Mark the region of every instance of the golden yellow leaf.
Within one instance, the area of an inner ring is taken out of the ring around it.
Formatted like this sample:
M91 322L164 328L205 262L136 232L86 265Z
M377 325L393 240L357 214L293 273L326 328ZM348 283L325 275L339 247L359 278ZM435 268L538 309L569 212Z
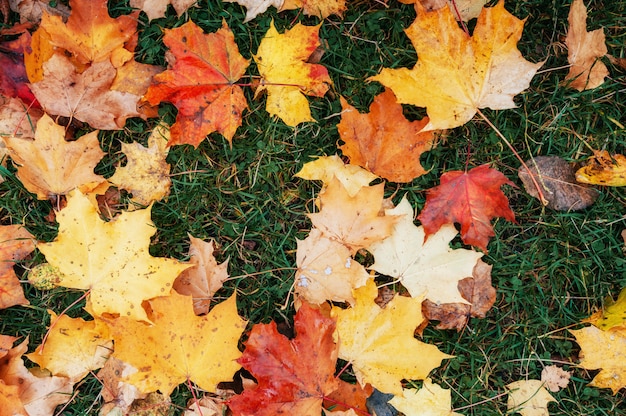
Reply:
M587 165L577 170L575 177L578 182L582 183L606 186L626 186L626 156L619 154L610 155L608 151L595 151L593 158L590 158Z
M29 191L36 194L38 199L44 200L65 194L78 187L84 192L89 192L99 184L106 181L104 177L95 174L93 170L105 154L100 148L97 131L89 133L74 141L65 141L65 128L56 124L48 115L44 115L37 123L35 135L35 140L11 137L5 139L11 158L19 165L17 175L20 180Z
M416 21L405 31L418 54L418 60L414 68L383 69L380 74L370 78L392 89L400 103L426 107L430 122L423 130L455 128L470 121L479 108L506 109L515 107L513 97L528 87L531 79L543 63L532 64L524 59L516 46L521 36L524 22L506 11L502 0L496 6L482 9L472 36L464 32L458 25L448 6L432 12L422 10L420 5Z
M51 325L45 343L38 346L34 352L26 355L29 359L57 376L67 377L74 383L79 381L92 371L102 367L113 350L112 340L107 325L98 320L86 321L81 318L72 318L66 315L58 316L53 312L49 310Z
M601 369L589 385L601 388L612 388L613 394L617 394L620 389L626 386L626 329L616 328L608 331L604 331L594 326L590 326L577 330L569 330L576 337L576 341L582 349L580 355L581 359L580 366L586 369L592 370Z
M543 382L539 380L520 380L507 385L508 395L507 407L509 411L520 414L523 416L549 416L548 406L549 402L554 402L556 401L543 386Z
M406 415L417 416L463 416L451 410L452 406L451 393L449 389L443 389L440 385L434 384L430 378L426 378L421 389L403 389L402 395L394 396L389 402L393 407Z
M332 83L327 70L324 66L307 62L312 53L320 46L318 31L321 26L305 26L299 23L284 33L279 35L272 20L271 26L261 42L254 58L263 81L255 91L255 97L267 90L267 100L266 109L271 115L275 115L282 119L290 127L306 121L315 121L311 115L308 101L306 95L320 97L325 95Z
M605 41L605 36L602 28L589 32L586 31L587 9L582 0L574 0L571 5L568 20L569 26L565 40L568 51L568 61L571 65L565 79L571 81L567 85L580 91L596 88L604 82L604 78L609 75L608 69L599 59L608 53Z
M303 14L310 16L314 16L323 19L331 15L336 15L341 16L346 9L346 0L285 0L279 11L298 9L302 9Z
M344 186L350 197L354 197L362 187L370 185L368 184L379 177L378 176L359 166L350 164L344 164L340 157L336 155L330 156L321 156L312 161L305 163L301 169L295 176L307 180L321 180L326 187L336 176L339 181Z
M77 289L90 290L89 298L92 304L94 316L100 316L104 313L117 314L138 320L148 320L147 315L141 305L144 300L169 294L174 280L181 272L190 266L173 259L152 257L149 253L150 237L157 231L150 219L151 208L123 213L109 222L103 221L87 197L76 191L69 193L67 206L55 215L59 225L59 234L52 243L39 243L38 247L51 265L58 268L62 274L57 285Z
M380 391L397 395L402 395L402 379L425 379L431 370L441 365L442 360L453 357L439 351L436 346L424 343L414 338L414 332L423 320L421 309L422 299L397 296L388 303L383 310L374 301L378 293L375 282L371 278L366 285L354 290L355 306L344 310L333 306L331 316L337 319L337 328L334 336L339 345L339 357L351 363L357 379L362 386L368 383Z
M297 242L297 266L295 292L311 304L320 304L328 300L339 302L347 302L354 305L352 290L364 285L370 276L363 266L352 258L349 249L339 242L335 241L323 236L319 230L314 228L306 239Z
M590 323L603 330L620 329L626 329L626 288L623 288L615 301L609 297L609 298L605 300L606 304L599 314L595 314L585 320L585 322Z
M159 124L153 131L148 139L148 148L138 143L122 143L122 151L127 157L126 166L117 168L115 173L108 181L120 188L132 193L131 201L142 206L146 206L155 201L161 200L169 195L171 183L170 174L170 165L165 161L170 148L166 146L169 139L169 130L165 124Z
M115 344L114 357L133 365L138 371L128 376L126 381L138 387L141 392L146 393L159 390L168 397L178 384L190 380L203 389L214 392L219 382L229 380L240 367L236 360L241 356L238 346L238 342L247 322L238 316L235 295L213 307L209 314L204 316L196 316L193 311L193 303L191 297L173 293L169 296L154 298L149 301L150 309L149 317L154 325L147 325L127 317L120 317L110 322Z
M389 237L379 242L372 244L368 250L374 255L375 262L370 268L382 274L396 278L405 287L413 297L422 296L436 304L445 303L469 303L461 295L458 289L458 282L465 278L473 276L473 269L483 254L473 250L463 249L453 249L448 245L458 232L452 224L442 226L439 230L425 241L425 233L422 226L416 226L413 222L414 215L413 209L405 197L397 207L385 211L387 215L399 216Z

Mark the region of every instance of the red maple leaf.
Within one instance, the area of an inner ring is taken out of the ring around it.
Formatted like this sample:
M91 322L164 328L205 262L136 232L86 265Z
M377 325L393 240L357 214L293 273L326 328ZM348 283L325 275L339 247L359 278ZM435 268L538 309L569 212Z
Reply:
M500 187L505 184L516 186L501 173L485 164L467 171L452 171L444 173L441 177L440 185L427 190L426 203L418 218L421 222L426 233L426 237L437 232L443 224L452 223L459 223L461 227L461 237L464 243L475 246L487 253L487 247L490 237L495 235L491 222L493 217L502 217L515 223L515 217L509 206L507 197L502 193Z
M245 389L243 393L230 399L228 404L235 415L247 415L266 416L283 415L320 416L323 399L339 387L338 381L334 376L338 347L333 340L333 333L335 329L335 323L333 319L325 317L317 310L304 303L297 313L294 320L295 338L290 339L278 333L275 322L255 325L252 329L243 354L238 362L256 378L258 385L250 389Z
M208 134L216 131L220 133L230 142L241 122L242 113L247 107L247 102L240 86L234 84L244 73L250 62L240 55L232 32L224 21L221 29L214 33L206 34L194 23L190 21L175 29L165 30L164 41L170 52L168 69L155 77L144 98L152 105L156 105L163 101L172 102L178 109L177 119L171 129L171 138L167 145L190 144L197 147Z

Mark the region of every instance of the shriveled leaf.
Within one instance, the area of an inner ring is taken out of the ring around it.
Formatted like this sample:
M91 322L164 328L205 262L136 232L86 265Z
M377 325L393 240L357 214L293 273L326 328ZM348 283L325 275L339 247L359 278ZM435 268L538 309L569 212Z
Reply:
M149 320L154 324L148 325L125 316L121 316L110 323L115 345L114 357L126 362L135 367L138 371L128 376L126 381L138 387L141 392L146 393L160 390L165 396L169 396L178 384L190 380L206 391L215 391L218 382L230 380L240 366L236 361L241 355L237 347L238 341L247 323L237 313L236 300L234 295L212 308L208 315L199 317L194 314L192 298L173 293L169 296L158 297L148 301L150 306Z
M29 301L25 298L23 290L16 274L13 268L15 261L23 259L31 253L35 248L35 242L34 237L27 229L20 225L0 225L0 309L6 308L17 305L28 305Z
M426 203L418 218L421 222L428 237L437 231L444 224L461 223L461 237L464 243L475 246L486 252L489 239L495 235L493 228L490 222L493 217L502 217L509 221L515 222L515 216L509 205L508 200L500 188L504 184L516 186L501 173L485 164L474 168L469 171L450 171L443 174L440 179L440 185L427 190Z
M70 10L64 3L51 3L46 0L8 0L11 10L19 14L21 23L29 22L38 24L41 22L42 16L44 11L50 15L56 15L61 16L64 18L68 18L70 14Z
M544 383L540 380L520 380L507 385L508 397L507 406L508 410L514 413L518 413L524 416L549 416L548 404L556 401L543 386Z
M58 268L62 273L61 279L56 285L90 291L89 298L92 304L94 314L100 317L103 313L116 314L138 320L149 320L141 304L144 300L168 294L177 275L190 266L173 259L152 257L149 253L150 238L156 231L150 219L151 208L123 213L109 222L103 221L87 197L76 191L69 194L67 206L55 215L59 225L59 234L52 243L41 243L37 246L50 264Z
M228 405L235 415L273 416L278 415L320 416L323 399L338 387L338 382L334 375L337 356L337 345L333 340L332 334L335 329L335 322L304 302L294 318L294 329L296 336L291 340L278 333L275 321L268 324L256 324L251 331L243 355L239 361L243 367L251 373L259 383L256 387L245 389L243 393L230 399Z
M582 0L574 0L571 5L568 20L569 26L565 40L568 51L568 61L571 65L565 80L570 81L567 85L580 91L596 88L601 85L609 74L607 67L599 59L608 53L605 41L605 36L602 28L589 32L587 30L587 9Z
M395 209L386 210L387 214L400 218L394 226L390 237L372 245L369 249L376 261L370 268L382 274L393 277L399 281L409 292L414 297L424 297L436 304L455 303L468 304L468 300L462 297L458 287L458 282L473 275L474 266L483 255L473 250L461 249L452 249L448 243L457 235L456 229L451 225L441 227L437 232L425 241L425 232L422 226L418 227L413 222L413 209L404 197Z
M421 132L423 128L428 122L428 118L411 122L404 117L401 105L396 102L396 98L392 91L387 89L385 92L375 97L370 107L370 112L366 114L361 114L353 107L349 105L345 99L341 98L342 110L341 120L337 127L340 137L344 144L339 147L345 156L349 158L351 164L355 164L365 168L377 175L393 182L409 182L426 173L420 162L420 155L434 146L434 136L432 131Z
M357 379L361 385L369 383L378 390L396 395L402 394L402 379L425 379L432 370L440 365L443 359L453 357L438 350L436 346L423 343L414 338L414 331L423 319L421 312L421 299L397 296L382 309L374 301L377 295L376 285L372 278L366 285L353 291L356 303L353 307L346 309L333 307L330 315L337 320L337 329L334 336L339 343L339 357L351 363ZM412 354L405 354L409 350Z
M587 165L581 168L576 171L576 180L581 183L608 186L626 186L626 156L619 154L610 155L608 152L603 150L594 152L594 156L588 160Z
M309 58L320 45L319 34L320 25L314 26L305 26L299 23L282 34L277 31L273 22L261 42L254 58L263 81L255 91L255 98L262 92L267 91L267 101L266 108L269 114L278 116L286 124L294 127L301 122L314 121L311 115L307 96L321 97L325 95L332 83L327 70L324 66L307 62Z
M543 368L541 375L541 380L544 384L547 389L552 392L557 392L564 388L568 386L571 376L571 372L563 370L562 368L556 365L550 365Z
M395 396L389 402L393 407L406 415L417 416L463 416L460 414L451 410L452 406L451 391L448 389L444 389L440 386L432 382L431 378L426 378L421 389L403 389L402 395Z
M524 22L509 13L501 0L496 6L482 10L472 35L468 35L458 25L451 10L447 7L429 13L418 6L417 20L405 31L418 55L418 60L414 68L383 69L380 74L370 78L381 83L394 91L400 103L426 107L430 121L424 129L444 129L458 127L470 121L479 108L506 109L515 107L513 97L528 88L530 81L542 63L533 64L524 59L516 46L521 36Z
M45 113L42 118L38 121L34 140L10 137L5 139L11 157L18 166L17 176L26 188L37 195L37 198L42 200L53 199L60 195L64 195L77 188L84 192L88 192L107 179L94 173L95 168L105 154L100 147L97 131L86 134L74 141L65 141L65 128L57 124Z
M368 186L372 181L378 178L378 176L359 166L351 164L344 164L340 157L336 155L330 156L321 156L312 161L305 163L301 169L295 176L307 180L321 180L326 186L336 177L346 190L349 196L353 197L360 191L362 187Z

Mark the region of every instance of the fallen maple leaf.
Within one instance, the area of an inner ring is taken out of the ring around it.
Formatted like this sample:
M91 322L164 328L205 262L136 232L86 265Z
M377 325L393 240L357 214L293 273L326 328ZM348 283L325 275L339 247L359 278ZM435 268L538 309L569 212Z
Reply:
M402 395L402 379L425 379L431 370L441 365L442 360L453 357L439 351L436 346L423 343L414 338L414 332L423 320L421 309L422 299L397 296L382 309L374 301L377 295L377 289L373 279L370 279L366 285L354 290L355 305L347 309L332 307L331 316L337 320L337 328L334 336L339 344L339 357L351 363L357 379L361 385L368 383L380 391L397 395ZM406 351L412 351L407 356Z
M358 383L354 384L338 379L338 386L336 390L326 396L323 405L326 408L331 408L337 411L344 409L346 412L355 411L368 411L367 400L372 394L375 388L368 384L362 386ZM323 410L327 413L330 413L325 409Z
M147 206L154 202L162 199L169 195L171 183L170 174L170 165L165 161L169 150L166 145L169 139L169 130L164 124L159 124L154 129L148 139L148 148L138 143L122 143L122 152L126 155L127 161L126 166L117 168L114 175L108 179L110 183L132 194L131 201L140 206Z
M237 314L235 294L223 302L214 306L207 316L196 316L193 311L193 302L191 297L173 293L169 296L163 296L149 300L149 319L153 324L147 325L130 317L122 316L109 322L115 345L114 357L126 362L135 367L138 371L128 376L126 381L138 387L141 392L146 393L158 390L168 397L177 385L189 379L205 390L214 391L219 382L231 379L240 366L236 360L242 355L236 346L247 322Z
M172 5L178 16L180 16L188 10L193 5L198 1L196 0L130 0L130 6L134 8L143 10L148 17L149 21L154 20L152 19L165 17L168 5Z
M98 380L102 383L102 388L101 393L104 404L100 409L100 414L108 415L112 412L121 412L121 414L128 414L131 406L135 400L145 398L146 394L141 393L138 388L129 383L121 381L137 370L132 366L112 356L111 355L97 375Z
M596 88L604 82L605 77L609 75L607 67L598 59L607 54L608 50L605 42L605 36L602 28L589 32L586 31L587 9L582 0L574 0L571 5L568 20L569 26L565 40L568 51L568 61L571 65L568 73L565 78L568 86L579 91Z
M0 309L4 309L16 305L28 305L29 301L25 298L23 290L16 274L13 268L15 261L23 259L31 253L35 248L35 241L33 236L27 229L20 225L2 225L0 228Z
M466 22L474 18L478 17L484 6L487 2L487 0L413 0L400 0L401 3L410 4L420 3L424 10L429 11L438 10L445 7L450 7L456 19L461 20Z
M393 228L391 235L380 242L370 245L369 250L375 258L375 262L370 268L380 273L397 279L409 292L415 298L422 296L436 304L457 303L468 304L468 300L464 299L459 291L458 281L472 276L474 268L482 254L472 250L462 249L452 249L448 243L457 235L457 230L451 225L442 226L438 231L425 241L426 234L424 228L416 226L413 222L413 209L407 199L403 198L396 208L384 211L389 215L399 218Z
M603 150L594 152L594 156L589 159L587 165L577 170L575 176L577 181L581 183L608 186L626 186L626 156L619 154L610 155L607 151Z
M57 316L54 312L49 310L51 324L44 344L39 345L34 352L26 355L29 359L37 364L42 368L49 370L53 375L67 377L73 384L79 381L92 371L102 367L113 350L113 346L108 327L102 322L97 320L87 321L81 318L72 318L66 315Z
M267 101L266 108L269 114L278 116L286 124L293 127L302 122L315 121L311 115L308 101L304 95L323 97L333 83L325 66L306 62L309 58L320 45L319 32L320 25L314 26L305 26L299 23L284 33L280 35L272 22L269 29L261 41L254 59L257 65L262 80L255 92L255 98L263 91L267 91Z
M35 130L35 126L37 122L43 114L43 111L40 109L29 107L21 100L16 98L0 96L0 149L6 151L6 147L2 146L3 138L8 136L26 138L34 138ZM4 158L1 158L3 164L5 162Z
M323 399L338 387L338 381L334 376L337 354L337 345L333 340L333 333L335 329L335 322L304 302L294 317L294 331L296 336L291 340L278 333L276 324L272 321L268 324L258 324L253 327L245 344L245 350L238 362L254 376L258 383L256 387L244 390L242 394L235 396L227 402L234 415L272 416L277 415L320 416Z
M581 360L579 365L583 368L590 370L602 369L593 379L589 385L601 388L612 388L613 394L617 394L620 389L626 387L626 367L624 363L624 357L626 354L626 329L620 328L616 328L606 331L604 331L594 326L590 326L577 330L569 330L575 337L581 349L580 356Z
M318 17L323 20L331 15L337 15L341 17L346 8L346 0L284 0L284 1L279 11L301 9L304 15Z
M242 113L247 107L247 102L240 86L234 84L244 73L250 62L240 55L232 33L224 20L221 27L216 33L206 34L194 23L190 21L180 27L165 31L164 42L170 51L169 69L154 77L154 82L144 97L150 104L155 105L163 101L169 101L179 109L176 122L171 129L171 138L168 145L189 144L197 147L209 133L216 131L221 134L231 143L236 130L242 123Z
M586 319L584 322L592 324L602 330L607 331L613 329L626 329L626 288L623 288L618 296L616 300L614 300L609 297L605 300L605 305L599 312ZM622 235L626 235L624 231Z
M110 130L118 130L123 128L128 117L142 117L136 108L140 97L130 93L110 90L117 72L114 66L107 60L92 64L81 74L67 57L56 54L43 64L43 80L31 84L31 89L47 113L66 117L75 118L88 124L95 129Z
M432 382L431 378L426 378L421 389L404 389L401 395L394 396L389 402L396 409L406 415L417 416L462 416L460 413L451 411L452 403L450 389L444 389L440 386Z
M543 386L543 382L539 380L521 380L508 384L506 387L508 394L507 409L513 413L518 413L524 416L549 416L548 403L556 401Z
M516 186L501 173L485 164L474 168L469 171L450 171L443 174L440 179L440 185L427 190L426 203L418 217L424 227L427 238L438 230L444 224L461 223L461 237L464 243L478 247L486 253L489 240L495 233L491 225L490 220L495 217L502 217L511 222L515 222L515 217L509 206L507 197L502 193L500 187L505 184Z
M314 226L322 232L325 236L346 246L352 254L363 248L367 248L372 244L389 236L397 217L385 215L382 208L384 193L384 183L372 186L362 187L354 197L350 196L342 184L337 179L333 179L319 195L320 212L307 214Z
M444 129L458 127L470 121L479 108L506 109L515 107L513 97L528 87L531 79L543 62L533 64L523 58L516 45L521 36L524 22L518 19L505 10L503 0L492 8L483 8L471 37L458 26L453 14L448 7L428 13L417 3L418 12L416 20L406 31L418 55L418 61L412 69L403 68L393 69L384 68L381 73L368 79L377 81L394 91L400 103L426 107L430 120L425 129Z
M306 239L297 241L297 266L295 292L309 303L318 305L328 300L353 304L354 300L352 290L365 284L370 276L363 266L354 260L351 256L350 250L340 242L336 241L324 236L319 230L314 228Z
M27 31L17 39L0 43L0 67L3 69L0 72L0 95L11 97L20 98L28 106L40 107L35 97L28 86L29 82L24 64L24 52L30 49L31 35Z
M252 20L260 14L264 13L271 5L280 10L285 0L224 0L224 2L237 3L242 6L246 8L246 15L243 21L243 24Z
M57 15L67 19L70 14L70 9L65 4L56 2L51 4L48 0L8 0L11 10L19 14L21 24L28 22L39 24L41 21L44 11L50 15Z
M94 169L105 154L101 149L98 139L98 130L87 134L74 141L65 141L65 128L55 123L48 115L44 114L37 124L34 140L23 138L7 137L5 141L9 150L9 155L18 166L17 176L27 190L36 194L39 200L55 199L58 195L64 195L77 188L88 193L101 183L106 182L105 178L94 173Z
M59 225L59 234L52 243L40 243L37 247L44 255L49 263L60 270L62 274L57 285L90 291L89 296L95 316L100 316L104 313L117 314L138 320L149 320L141 304L144 300L169 294L174 279L189 266L173 259L152 257L149 253L150 238L156 231L150 219L150 208L129 212L125 212L109 222L104 222L86 196L77 191L73 191L68 195L66 207L55 215Z
M428 118L411 122L404 117L402 106L396 102L396 98L391 90L386 89L385 92L375 97L368 114L361 114L342 97L341 101L342 107L341 120L337 126L340 137L344 144L339 147L345 155L350 159L350 163L364 167L379 176L393 182L409 182L426 173L420 162L420 155L434 146L434 136L432 131L421 132L423 128L428 122Z
M223 284L228 278L228 259L219 265L214 256L214 244L213 240L206 242L189 235L190 243L189 255L190 259L189 261L193 266L181 273L174 282L173 289L183 295L193 296L194 312L197 315L202 315L208 313L213 296L218 290L222 288Z

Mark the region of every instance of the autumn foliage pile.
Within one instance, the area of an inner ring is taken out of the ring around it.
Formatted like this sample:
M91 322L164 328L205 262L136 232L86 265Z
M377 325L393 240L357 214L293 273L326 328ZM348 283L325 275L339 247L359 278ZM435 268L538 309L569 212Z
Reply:
M30 304L11 264L39 250L47 260L28 273L29 283L44 291L58 286L84 291L85 310L93 319L70 318L61 310L50 310L51 323L43 342L27 355L28 339L0 335L0 414L47 415L71 399L74 385L95 370L102 386L101 414L126 414L143 399L165 402L179 384L214 394L193 399L188 414L219 415L227 408L235 415L337 415L369 415L365 400L374 390L391 395L390 404L406 415L453 415L451 393L430 380L431 371L453 357L416 338L432 320L439 329L463 329L471 317L483 318L495 302L496 290L491 283L491 266L481 260L494 234L493 218L516 222L502 185L515 186L508 178L488 165L442 173L439 185L427 190L425 207L418 214L405 197L396 203L385 197L388 183L408 183L427 172L420 162L421 155L439 145L444 131L465 125L486 108L504 110L516 107L513 98L524 91L543 62L529 63L516 48L525 23L508 12L503 1L484 9L482 1L443 3L441 8L415 3L417 18L405 31L419 58L413 68L385 68L368 80L386 86L364 114L350 104L351 97L337 97L343 110L337 126L342 156L320 156L305 164L296 177L321 183L307 237L297 242L293 288L296 310L291 338L282 333L274 322L250 326L238 313L236 294L217 304L211 300L229 278L228 262L217 264L213 244L190 236L190 262L150 255L150 241L157 231L151 219L152 204L169 196L171 181L167 155L172 146L188 144L196 148L216 132L232 144L250 106L243 89L253 87L255 100L265 100L266 112L290 127L314 121L308 102L327 94L333 83L326 68L312 57L322 46L319 31L325 17L343 14L346 2L238 2L248 8L247 22L272 5L282 10L301 8L304 14L322 17L319 26L294 25L281 34L272 23L250 60L240 54L234 35L224 20L220 29L208 34L192 21L164 31L167 69L135 61L139 9L152 20L163 16L167 9L147 2L130 0L137 11L114 18L109 15L106 1L72 0L65 18L46 9L38 16L16 2L24 23L6 33L14 38L0 45L16 59L6 64L0 84L0 127L7 154L22 185L39 199L53 201L59 232L52 242L37 241L28 231L29 224L0 226L0 309ZM165 101L179 110L174 124L156 123L146 147L135 143L121 145L128 163L108 179L93 172L105 155L98 142L98 130L122 130L129 118L155 119ZM510 387L509 407L524 414L530 406L546 414L551 397L544 386L553 375ZM624 318L609 311L584 330L572 331L583 347L589 336L610 336L606 343L624 342ZM591 352L580 365L603 369L593 384L618 390L625 386L623 363L616 357L612 368ZM606 50L589 59L573 61L569 77L572 88L592 88L605 77L594 63ZM121 189L133 196L124 212L111 211L105 201ZM425 108L427 116L413 122L404 117L402 104ZM238 395L217 386L248 374ZM71 125L90 126L91 132L75 138ZM383 282L399 282L403 293L388 293ZM172 2L179 17L194 2ZM422 389L408 389L405 380L424 380ZM349 367L356 385L339 378ZM459 234L464 247L453 248L450 243ZM571 35L568 42L571 53L580 44ZM476 18L471 35L463 22ZM249 72L252 61L259 75Z

